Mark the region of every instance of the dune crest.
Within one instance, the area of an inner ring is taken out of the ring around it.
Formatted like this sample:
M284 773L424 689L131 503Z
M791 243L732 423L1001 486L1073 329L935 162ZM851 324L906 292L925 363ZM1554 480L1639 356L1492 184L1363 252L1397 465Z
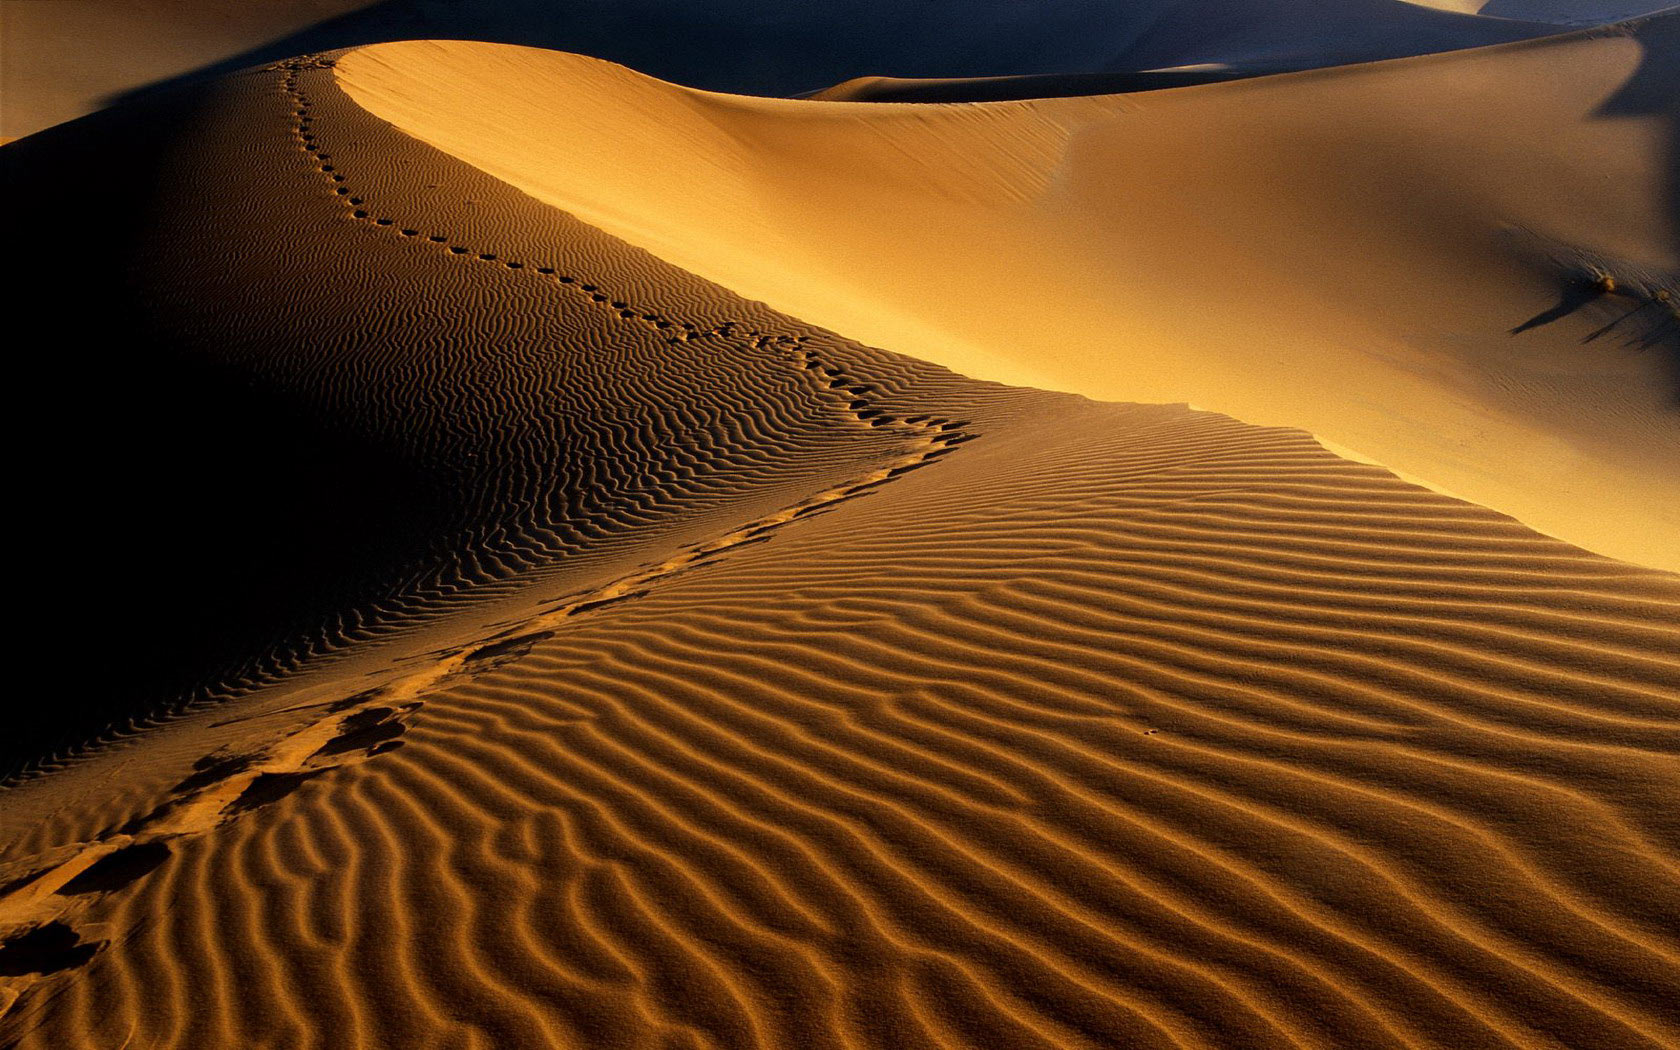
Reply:
M352 99L406 131L675 264L796 316L978 376L1117 400L1193 403L1256 423L1300 426L1412 476L1588 548L1652 566L1680 569L1680 367L1672 309L1637 298L1575 296L1593 265L1624 272L1624 287L1674 291L1678 263L1667 162L1675 115L1660 86L1675 80L1680 18L1668 15L1620 30L1346 69L1130 95L955 106L862 105L749 99L683 90L592 59L482 44L409 42L352 52L337 71Z
M520 44L596 55L682 83L718 90L785 97L865 74L954 77L1044 73L1121 72L1194 62L1227 61L1255 71L1308 67L1476 46L1558 32L1551 18L1559 9L1576 18L1592 5L1632 15L1619 0L1502 0L1501 18L1417 6L1404 0L1091 0L1047 6L1004 0L927 0L911 6L892 0L807 0L794 6L777 0L618 0L609 4L542 0L6 0L0 11L0 135L18 137L132 97L297 55L404 39L463 39Z

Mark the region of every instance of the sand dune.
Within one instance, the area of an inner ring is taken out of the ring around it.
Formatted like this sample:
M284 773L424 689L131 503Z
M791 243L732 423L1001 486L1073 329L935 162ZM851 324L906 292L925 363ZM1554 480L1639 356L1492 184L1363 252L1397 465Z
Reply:
M1657 6L1646 0L1444 0L1429 5L1468 14L1472 13L1486 16L1557 22L1563 24L1599 23L1626 19L1660 10L1669 5Z
M120 690L81 689L38 711L20 711L0 749L0 766L83 737L109 719L151 710L186 689L193 698L216 697L401 622L489 599L504 582L559 570L581 577L659 535L673 543L793 502L896 452L901 436L857 429L840 405L809 400L782 344L766 341L767 315L502 186L459 162L447 162L362 112L335 90L307 105L284 94L268 71L41 134L4 148L15 236L33 246L35 265L16 275L16 298L65 328L63 349L20 360L16 377L27 389L65 392L77 439L61 450L44 449L20 467L19 486L40 514L18 600L41 614L31 645L49 658L86 663L123 678ZM145 610L87 647L78 629L92 600L114 607L143 600ZM423 226L371 212L371 200L399 191L427 200ZM98 309L63 319L63 275L82 274L99 290Z
M1344 69L1130 95L961 106L826 105L695 93L590 59L485 44L409 43L368 48L347 56L339 70L353 98L403 129L544 200L741 294L875 345L908 349L966 374L1120 400L1187 402L1257 423L1295 425L1442 490L1515 515L1537 529L1598 551L1668 569L1680 568L1680 425L1673 410L1680 379L1673 297L1679 295L1672 173L1680 15L1565 38ZM1626 295L1595 297L1587 287L1598 272L1616 274Z
M1398 0L1090 0L1046 6L999 0L928 0L912 5L880 0L713 0L703 5L671 0L564 3L553 0L117 0L7 0L0 8L0 137L18 137L167 83L200 79L304 53L403 39L467 39L519 44L592 54L695 87L788 96L861 75L947 77L1135 70L1191 62L1233 62L1253 71L1313 66L1473 46L1555 32L1554 22L1622 18L1661 6L1653 0L1502 0L1481 10L1463 2L1420 5Z
M39 715L83 721L135 702L125 659L181 635L163 682L212 665L184 639L219 622L227 675L165 726L11 785L0 804L0 1046L34 1047L1653 1047L1680 1046L1680 579L1548 539L1513 519L1328 452L1306 430L1254 425L1181 406L1098 402L965 378L777 313L583 221L627 231L631 206L663 182L672 248L749 266L749 235L771 227L731 180L761 179L819 140L802 121L832 128L828 161L844 175L879 161L863 144L974 146L969 125L1017 146L1001 171L980 154L913 195L930 166L892 173L894 191L930 210L880 284L917 279L931 235L964 211L998 225L1019 279L950 298L1017 336L1048 250L1027 251L1035 225L998 217L995 198L1029 216L1063 136L1049 106L929 108L809 102L784 123L781 108L686 93L584 60L467 45L396 47L304 58L30 138L4 150L22 239L33 247L21 303L51 310L63 281L87 278L101 306L67 327L67 350L26 361L25 388L77 392L79 437L105 451L92 485L75 453L44 450L32 505L59 507L80 529L31 546L44 569L23 603L54 610L64 696ZM1034 302L1046 334L1008 353L935 335L950 316L897 320L898 348L1070 376L1075 359L1102 382L1145 369L1135 344L1073 308L1101 301L1089 289ZM805 184L801 232L750 243L811 287L821 207L877 201L840 180ZM575 217L511 185L551 158L576 184L603 191L618 149L624 183ZM1321 392L1314 369L1338 368L1346 403L1378 359L1343 338L1305 346L1282 369ZM1412 380L1387 432L1446 424L1473 387ZM1492 54L1594 70L1605 49L1619 62L1629 37ZM555 153L485 157L480 118L556 137ZM1245 85L1236 102L1299 87L1309 109L1376 72ZM401 133L425 106L462 133L463 160ZM1283 333L1210 345L1244 384ZM612 117L592 150L542 102L572 91L579 125ZM638 155L637 107L671 122L659 157ZM134 509L150 484L187 503L149 525ZM1148 113L1145 100L1067 100L1076 114ZM1434 228L1396 236L1395 261L1433 247ZM1149 95L1177 109L1231 85ZM512 107L496 76L512 72L535 109ZM156 417L216 424L159 437Z
M269 40L368 5L364 0L19 0L7 0L0 8L0 139L17 138L107 106L117 95L233 57Z

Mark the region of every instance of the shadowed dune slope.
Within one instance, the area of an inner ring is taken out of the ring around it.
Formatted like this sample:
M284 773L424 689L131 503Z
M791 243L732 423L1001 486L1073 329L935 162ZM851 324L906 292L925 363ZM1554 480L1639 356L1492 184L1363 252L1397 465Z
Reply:
M1493 17L1535 20L1571 24L1600 23L1629 18L1666 9L1675 5L1655 3L1650 0L1445 0L1428 6Z
M1244 74L1218 64L1120 73L1052 74L968 78L904 78L873 76L856 78L801 97L816 101L951 103L1003 101L1103 94L1132 93L1212 83L1241 78Z
M585 3L553 0L6 0L0 12L0 136L17 137L106 105L115 98L305 53L404 39L470 39L561 49L610 59L683 84L756 94L792 95L861 75L956 76L1124 71L1191 62L1227 62L1251 69L1298 68L1474 46L1556 32L1546 7L1581 7L1581 0L1513 0L1493 18L1462 10L1433 10L1400 0L1086 0L1026 4L1008 0L811 0L793 5L779 0L617 0ZM1523 6L1541 8L1532 21Z
M0 1046L59 1047L935 1047L1662 1048L1680 1044L1680 822L1680 579L1571 548L1505 517L1329 453L1302 430L1257 427L1182 406L1117 405L982 383L808 328L710 287L378 126L341 94L331 70L310 59L241 77L183 111L165 156L194 167L209 214L165 210L148 244L166 284L249 267L253 235L275 277L209 317L147 286L180 349L296 398L419 473L459 463L430 542L435 592L502 594L494 623L441 613L412 629L413 646L355 637L291 677L6 790L0 810ZM669 343L660 318L708 333ZM310 507L307 475L283 489ZM216 186L251 189L224 205Z
M751 99L683 90L589 58L486 44L417 42L376 46L348 54L337 71L355 100L424 140L693 272L802 318L978 376L1113 399L1191 403L1258 423L1297 426L1445 491L1512 514L1550 535L1644 564L1680 569L1680 242L1674 173L1680 13L1567 37L1393 62L1130 95L932 106ZM1587 285L1597 272L1614 274L1621 295L1595 295Z
M781 506L897 453L906 435L858 423L842 395L814 389L790 356L813 332L683 274L394 131L331 90L329 70L317 66L295 75L327 85L319 100L280 85L284 72L256 72L64 126L0 149L9 191L7 225L32 258L12 274L13 325L52 337L53 345L14 364L18 388L62 407L63 436L33 446L17 477L33 551L16 591L36 627L29 643L44 660L79 665L90 679L49 703L9 710L0 771L187 696L209 698L286 670L303 657L501 593L498 584L537 573L582 573L632 540L704 530L716 515L751 518L759 503ZM120 612L121 625L86 629L88 602ZM420 200L423 212L395 218L381 208L396 193Z

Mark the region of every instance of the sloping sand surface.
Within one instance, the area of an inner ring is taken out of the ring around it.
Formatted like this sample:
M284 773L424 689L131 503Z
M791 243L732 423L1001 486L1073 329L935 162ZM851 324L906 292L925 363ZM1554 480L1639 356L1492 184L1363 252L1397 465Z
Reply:
M0 139L17 138L102 108L120 94L230 58L264 42L367 5L367 0L6 0L0 7Z
M1651 297L1676 290L1677 250L1672 162L1680 15L1609 31L1361 67L1132 95L954 106L867 105L750 99L683 90L589 58L486 44L419 42L366 48L348 56L338 71L353 99L412 134L679 266L796 316L981 377L1123 400L1191 403L1258 423L1297 426L1443 490L1515 515L1535 528L1601 552L1655 566L1680 569L1680 419L1674 411L1680 375L1673 307ZM1595 297L1580 290L1599 271L1616 274L1628 295Z
M59 1047L1443 1047L1659 1048L1680 1045L1680 821L1680 577L1603 558L1323 449L1309 434L1171 405L1118 405L976 381L803 324L682 272L386 126L344 94L330 59L303 59L10 147L42 287L97 266L102 301L24 376L35 391L90 386L127 357L290 399L292 437L314 424L376 449L362 479L402 468L437 509L387 552L359 605L307 556L288 564L295 605L338 609L243 692L8 788L0 808L0 1046ZM127 682L109 653L165 593L187 608L227 568L181 551L172 576L117 578L97 604L65 690ZM152 556L94 528L31 551L72 599ZM262 476L328 544L366 527L300 474ZM257 437L229 425L167 465L159 476L233 469ZM146 462L152 429L85 411L82 436ZM150 411L202 412L199 388L129 390ZM704 138L675 138L666 159L700 192L715 188L685 156L711 157ZM151 212L97 192L115 169L151 186ZM280 627L248 613L240 638L253 650ZM93 505L127 505L65 468Z
M360 110L335 90L307 107L284 97L271 70L58 128L4 148L11 228L33 261L14 275L13 294L60 343L16 362L16 382L64 405L67 439L34 447L15 474L29 507L32 559L19 575L15 598L38 616L29 643L42 655L120 675L120 689L83 689L16 713L0 743L0 768L187 693L208 700L390 628L499 595L508 581L560 571L580 580L657 534L675 543L791 503L898 453L904 436L857 429L842 400L812 401L762 318L771 316L517 193L459 162L420 163L436 154ZM402 190L427 200L424 228L370 213L365 199ZM86 646L79 630L90 604L143 610ZM65 311L66 276L94 296L87 308ZM337 120L337 136L312 124Z
M1663 1047L1678 1039L1675 853L1675 581L1628 571L1324 452L1303 436L1174 410L1022 403L910 378L877 358L835 361L886 390L889 410L964 405L980 437L933 464L636 597L522 628L422 693L375 681L374 719L401 712L401 750L319 772L296 756L337 732L331 719L300 747L283 740L266 776L312 775L288 793L169 840L167 861L109 894L78 893L77 929L108 944L50 996L27 997L2 1024L22 1045L293 1046L1030 1046ZM105 803L24 832L7 826L13 864L26 869L65 837L122 826L146 843L155 824ZM9 811L27 822L37 801L24 789ZM251 795L243 779L214 801Z

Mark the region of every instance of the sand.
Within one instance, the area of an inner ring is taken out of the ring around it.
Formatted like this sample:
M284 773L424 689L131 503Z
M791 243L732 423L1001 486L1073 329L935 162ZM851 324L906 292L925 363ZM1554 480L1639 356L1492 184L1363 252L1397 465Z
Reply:
M479 44L410 43L365 49L347 57L342 74L354 98L419 137L550 203L741 294L875 345L907 348L965 374L1114 400L1190 403L1256 423L1296 425L1439 489L1516 516L1537 529L1600 552L1672 570L1680 567L1680 428L1673 411L1680 361L1646 341L1673 313L1637 298L1601 298L1550 323L1512 333L1560 303L1591 266L1622 274L1624 283L1678 294L1670 165L1680 20L1671 15L1630 29L1337 70L1131 95L955 107L873 106L746 99L682 90L591 59Z
M1643 350L1583 335L1635 304L1609 295L1497 346L1492 339L1556 300L1560 245L1617 262L1625 290L1670 265L1659 147L1665 114L1583 115L1670 44L1672 19L1627 30L1339 71L1101 97L954 105L749 100L684 90L590 59L487 44L408 43L298 59L147 99L4 147L20 319L54 319L58 339L16 359L14 381L69 422L36 438L14 483L36 513L11 593L38 625L19 648L52 686L11 705L0 808L0 1047L697 1047L1652 1048L1680 1046L1680 579L1616 530L1660 530L1674 462L1668 331Z
M17 138L105 107L127 92L232 58L262 43L367 5L361 0L7 0L0 8L0 139Z
M1658 8L1657 0L1496 0L1478 12L1479 0L1413 3L1402 0L1142 0L1025 5L1013 0L809 0L795 5L776 0L624 0L584 3L532 0L6 0L0 7L0 140L19 137L171 83L190 82L309 52L404 39L469 39L533 45L608 58L677 82L719 90L787 96L858 76L965 77L1044 73L1133 72L1155 66L1210 62L1260 72L1469 47L1557 32L1562 25L1627 17Z

